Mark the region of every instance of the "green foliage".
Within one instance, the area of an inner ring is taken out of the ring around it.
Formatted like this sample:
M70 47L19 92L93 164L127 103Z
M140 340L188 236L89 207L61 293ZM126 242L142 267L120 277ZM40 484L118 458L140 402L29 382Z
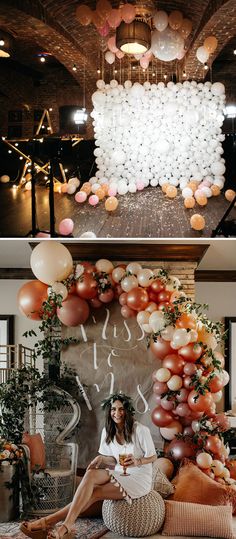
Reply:
M35 360L38 357L48 361L48 363L56 364L60 365L60 353L64 347L66 347L72 344L76 344L80 341L76 338L72 337L62 339L60 334L61 330L61 323L57 315L57 308L62 307L62 296L51 291L47 301L44 301L42 308L42 319L38 329L43 334L43 338L40 339L35 343L34 348ZM22 335L27 338L33 336L37 337L37 333L33 330L29 330Z

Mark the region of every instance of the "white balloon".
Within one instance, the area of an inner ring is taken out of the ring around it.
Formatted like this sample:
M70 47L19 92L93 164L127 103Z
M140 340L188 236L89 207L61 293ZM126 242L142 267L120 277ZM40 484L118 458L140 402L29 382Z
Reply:
M105 59L107 63L112 64L114 63L116 57L114 53L110 51L107 51L105 54Z
M153 17L153 23L156 29L160 32L164 31L167 28L168 24L168 14L164 11L160 10L156 12Z
M204 46L200 46L197 50L196 52L196 56L199 61L204 64L205 63L207 62L209 58L209 54L207 50L206 50Z

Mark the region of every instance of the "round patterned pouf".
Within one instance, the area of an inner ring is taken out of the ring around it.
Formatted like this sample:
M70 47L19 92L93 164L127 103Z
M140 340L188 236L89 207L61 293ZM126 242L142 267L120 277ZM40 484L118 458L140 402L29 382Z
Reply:
M132 500L132 505L130 505L124 500L104 500L102 508L103 520L108 529L121 535L135 537L142 537L152 535L158 532L163 523L165 514L165 508L164 501L160 494L152 490L150 493L142 497Z

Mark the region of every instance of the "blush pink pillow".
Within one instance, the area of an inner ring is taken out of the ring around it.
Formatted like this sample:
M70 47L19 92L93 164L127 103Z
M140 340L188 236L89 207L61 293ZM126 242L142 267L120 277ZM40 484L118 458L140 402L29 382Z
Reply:
M232 510L231 506L213 506L191 503L170 501L168 499L165 503L165 509L166 509L164 525L162 531L162 535L175 536L182 536L209 537L213 538L218 537L228 539L233 539L234 535L232 525Z
M25 432L22 439L22 444L24 444L28 446L30 453L31 470L38 470L45 469L46 463L45 446L40 433L38 433L31 435L29 433Z

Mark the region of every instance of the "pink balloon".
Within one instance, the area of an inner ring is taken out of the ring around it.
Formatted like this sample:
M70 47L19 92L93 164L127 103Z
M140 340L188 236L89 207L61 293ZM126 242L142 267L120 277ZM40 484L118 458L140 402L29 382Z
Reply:
M124 57L124 53L120 50L119 49L116 53L116 56L118 59L122 59Z
M195 191L194 195L196 199L198 196L202 196L201 188L197 187L199 188Z
M101 27L100 27L97 29L99 34L103 37L105 37L109 34L110 28L110 27L107 21L106 21L104 25Z
M87 199L87 193L84 191L80 191L76 193L75 197L75 201L79 203L82 203L86 201Z
M139 190L140 191L144 189L144 183L140 180L141 181L137 181L136 187L137 185L137 190Z
M36 235L36 237L46 238L50 238L51 236L49 232L48 233L46 232L38 232Z
M63 219L59 224L59 228L58 226L59 232L59 233L65 236L72 234L74 227L74 223L72 219L68 218L65 218L67 219Z
M61 189L61 193L67 193L68 187L68 183L64 183L63 185L62 183Z
M140 65L143 69L147 69L149 65L149 59L144 57L143 56L140 60Z
M65 325L69 327L74 327L80 324L84 324L89 316L89 306L87 302L83 299L71 294L69 294L66 300L62 304L61 308L57 308L57 315L60 321Z
M99 200L98 196L96 195L91 195L88 200L89 204L93 206L96 206L98 204Z
M118 52L119 49L117 48L116 43L116 36L113 36L109 38L107 44L109 50L114 53Z
M209 187L213 184L208 180L204 179L202 182L202 186L206 186Z
M110 187L108 190L108 195L109 197L113 196L115 197L117 193L117 189L114 187Z

